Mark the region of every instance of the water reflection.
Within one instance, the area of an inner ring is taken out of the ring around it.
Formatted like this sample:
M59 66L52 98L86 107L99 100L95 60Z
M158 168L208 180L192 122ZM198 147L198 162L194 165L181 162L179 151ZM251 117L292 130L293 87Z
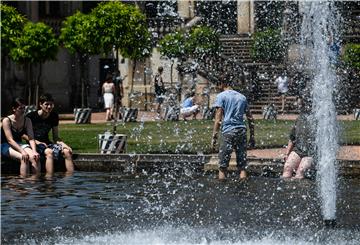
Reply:
M237 244L244 242L251 244L266 244L270 243L288 244L295 240L302 244L315 243L357 244L360 240L359 230L360 210L360 179L342 179L339 184L338 217L338 227L334 230L323 229L320 208L316 193L316 184L312 181L285 181L273 178L254 177L245 182L239 182L232 179L225 182L219 182L212 176L192 175L182 175L169 172L160 175L156 173L145 176L120 175L115 173L97 173L77 172L71 178L57 175L51 180L41 179L31 184L18 178L10 176L2 177L2 244L28 243L93 244Z

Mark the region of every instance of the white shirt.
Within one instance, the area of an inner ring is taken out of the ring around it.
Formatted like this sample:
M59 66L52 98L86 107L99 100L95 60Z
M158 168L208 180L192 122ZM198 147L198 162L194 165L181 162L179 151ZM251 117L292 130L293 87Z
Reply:
M288 87L288 80L287 76L279 76L275 81L276 85L277 83L277 88L279 93L284 93L288 92L289 88Z

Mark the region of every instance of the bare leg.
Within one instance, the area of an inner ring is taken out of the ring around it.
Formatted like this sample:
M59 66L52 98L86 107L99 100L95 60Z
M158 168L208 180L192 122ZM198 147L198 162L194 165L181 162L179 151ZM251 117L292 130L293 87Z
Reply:
M46 149L45 150L45 154L46 160L45 164L46 172L46 177L52 177L54 173L54 167L53 150L48 148Z
M31 164L32 175L33 173L36 176L40 176L41 172L41 167L39 159L35 159L33 152L30 148L25 148L25 150L29 155L29 160Z
M303 158L302 158L298 168L296 172L295 179L302 179L304 178L304 174L306 170L310 168L312 166L313 160L311 157L305 157Z
M246 171L245 170L241 170L240 173L240 180L243 180L247 178L248 176Z
M67 149L66 148L63 150L63 154L65 159L65 164L66 170L68 174L72 174L74 171L74 166L72 158L72 156L71 152Z
M223 168L219 168L219 171L218 176L219 180L225 180L227 176L227 169Z
M282 97L282 105L281 112L284 112L285 106L286 96L284 95L280 96Z
M293 171L298 168L298 167L300 163L301 159L299 155L293 151L292 151L289 156L285 163L283 171L282 178L291 178L292 176Z
M28 161L25 162L22 158L22 155L18 152L10 148L9 151L10 157L16 159L20 161L20 176L24 178L29 174Z

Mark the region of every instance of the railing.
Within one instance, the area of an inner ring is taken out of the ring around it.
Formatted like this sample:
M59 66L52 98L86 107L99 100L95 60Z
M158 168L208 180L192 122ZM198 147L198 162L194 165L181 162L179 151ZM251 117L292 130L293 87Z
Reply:
M180 28L183 28L185 24L183 19L179 17L160 17L156 18L148 18L147 20L149 31L153 33L153 37L156 39L161 39L165 34L173 32Z

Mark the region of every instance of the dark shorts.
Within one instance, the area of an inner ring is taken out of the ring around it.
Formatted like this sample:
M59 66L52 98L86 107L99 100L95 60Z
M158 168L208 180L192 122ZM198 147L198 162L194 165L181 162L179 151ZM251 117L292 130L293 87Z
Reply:
M9 150L11 147L11 145L7 143L2 143L1 146L1 155L6 157L10 157L10 153ZM30 148L30 145L28 144L24 144L20 142L16 142L21 146L22 149L29 148Z
M246 153L247 147L246 128L240 128L231 131L222 135L219 151L219 168L228 168L231 156L233 150L235 150L237 166L238 170L244 170L247 165L246 157L247 159L247 151Z
M155 102L159 104L162 104L164 101L164 96L162 95L156 95Z
M48 144L47 148L44 144L38 144L37 143L36 148L38 152L41 156L45 156L45 150L48 148L52 150L53 150L53 158L56 160L61 159L63 157L62 152L62 146L59 144Z

